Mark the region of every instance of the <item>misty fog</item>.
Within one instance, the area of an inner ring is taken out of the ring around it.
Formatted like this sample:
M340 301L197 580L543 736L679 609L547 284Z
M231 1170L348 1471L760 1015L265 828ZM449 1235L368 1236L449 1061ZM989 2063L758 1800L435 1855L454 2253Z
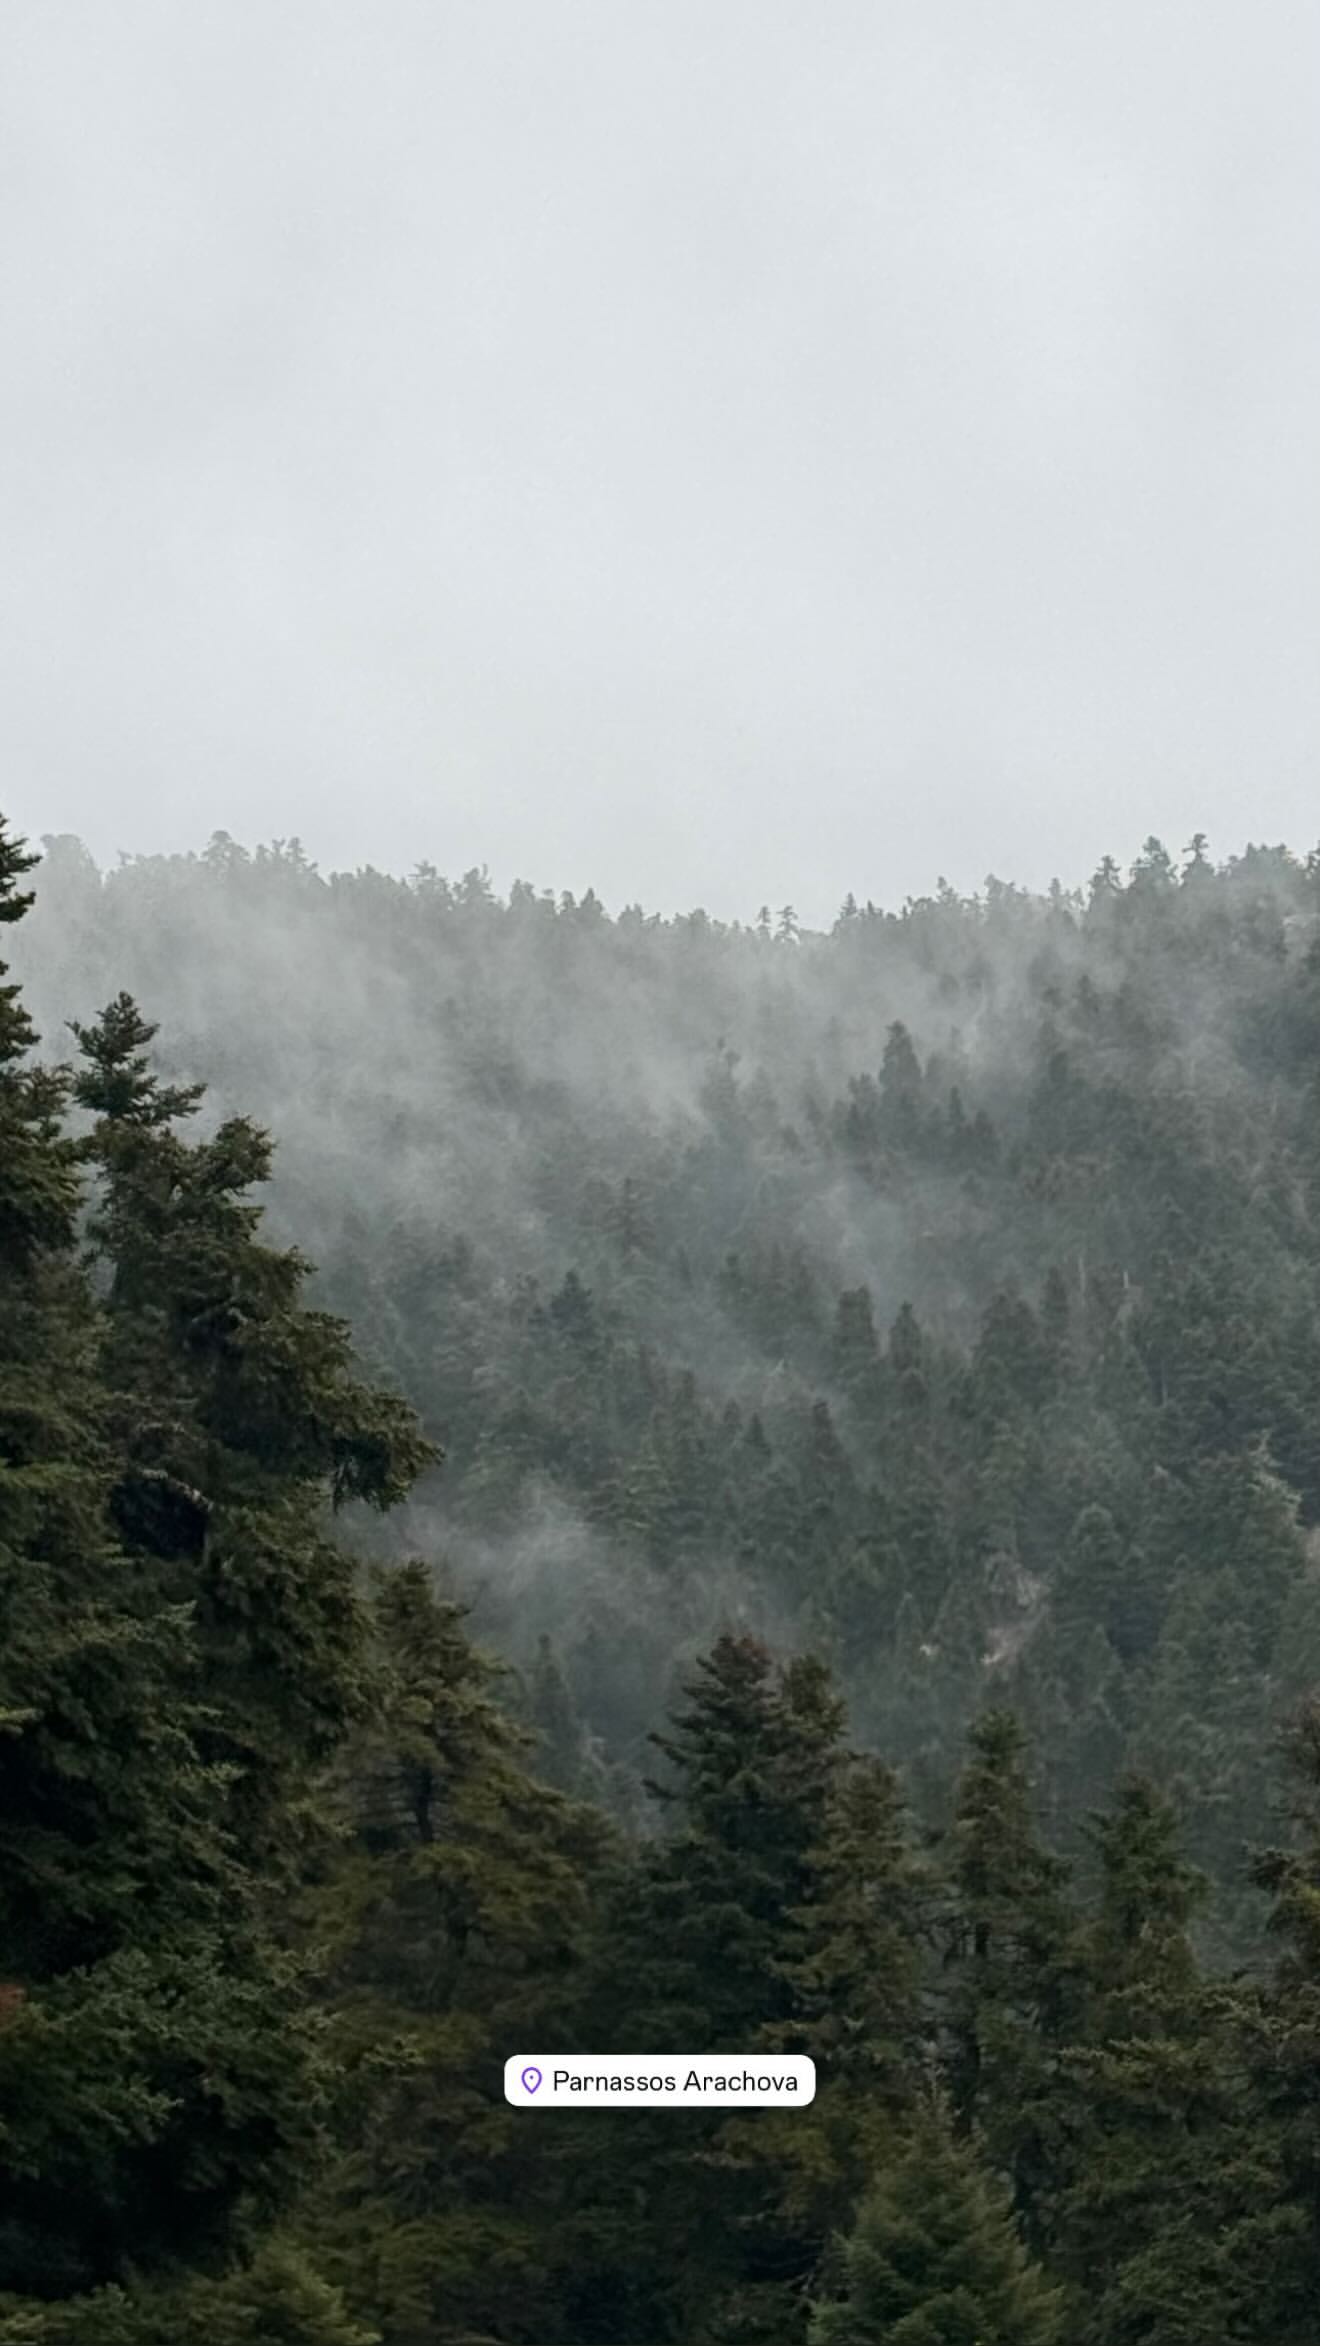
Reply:
M690 1656L729 1623L832 1654L865 1731L902 1759L936 1805L955 1733L996 1689L1024 1701L1046 1738L1064 1809L1178 1725L1157 1707L1160 1673L1214 1579L1179 1562L1190 1510L1229 1505L1198 1490L1168 1517L1183 1409L1204 1406L1188 1363L1166 1360L1170 1308L1195 1321L1203 1274L1234 1279L1214 1312L1267 1311L1314 1355L1293 1282L1307 1213L1292 1156L1308 1109L1292 1075L1316 995L1317 867L1275 847L1213 865L1199 841L1180 864L1150 840L1126 879L1109 860L1086 888L1038 896L997 880L969 899L944 885L894 911L848 901L829 932L803 930L788 906L735 925L519 888L500 898L482 875L321 874L297 842L249 851L221 834L200 854L132 857L104 874L73 838L49 839L17 962L47 1052L122 986L157 1020L160 1067L209 1086L204 1116L248 1112L277 1136L271 1229L309 1254L368 1366L405 1390L448 1455L376 1541L426 1554L473 1607L475 1629L528 1673L561 1670L579 1713L582 1763L627 1806L647 1733ZM1253 1627L1255 1702L1270 1710L1320 1629L1305 1523L1320 1502L1320 1454L1292 1399L1275 1395L1255 1327L1235 1446L1258 1459L1239 1498L1279 1553L1272 1628ZM1087 1508L1102 1507L1131 1556L1167 1547L1152 1594L1077 1645L1068 1625L1067 1555ZM1059 1713L1058 1670L1084 1673L1075 1716ZM1163 1751L1197 1799L1196 1758ZM1060 1757L1083 1730L1097 1749Z

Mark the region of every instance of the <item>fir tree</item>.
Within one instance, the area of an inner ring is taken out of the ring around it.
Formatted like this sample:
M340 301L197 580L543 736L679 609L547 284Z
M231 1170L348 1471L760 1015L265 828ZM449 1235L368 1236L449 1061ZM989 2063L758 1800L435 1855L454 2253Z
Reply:
M961 2140L979 2132L995 2166L1011 2180L1015 2206L1029 2244L1040 2244L1055 2183L1059 2050L1074 2034L1079 1994L1079 1962L1075 1922L1067 1897L1068 1868L1041 1847L1032 1820L1022 1731L1011 1713L991 1712L975 1723L946 1856L951 1905L945 1940L943 2003L953 2120Z
M1099 1910L1086 1935L1087 2008L1077 2045L1065 2057L1069 2183L1055 2204L1054 2263L1076 2286L1076 2336L1088 2346L1190 2346L1209 2337L1235 2336L1233 2274L1223 2249L1236 2209L1245 2145L1235 2116L1236 2076L1223 1994L1203 1985L1187 1932L1207 1885L1181 1856L1172 1809L1148 1783L1130 1778L1092 1832L1102 1868Z
M335 1769L335 1801L344 1841L309 1892L308 1914L343 2077L337 2105L337 2155L309 2201L305 2222L319 2262L386 2339L553 2336L557 2271L572 2264L572 2176L561 2173L549 2134L528 2138L527 2121L503 2101L503 2061L512 2049L570 2048L578 2033L589 1880L604 1865L611 1838L603 1820L573 1806L525 1772L522 1736L493 1700L499 1673L469 1644L459 1608L437 1596L425 1566L415 1562L378 1575L372 1604L373 1664L370 1711Z
M1300 1710L1287 1733L1286 1748L1293 1784L1291 1843L1258 1854L1255 1876L1271 1897L1269 1927L1277 1951L1274 1977L1247 2018L1246 2047L1266 2145L1279 2163L1279 2186L1273 2194L1264 2188L1231 2243L1246 2272L1255 2277L1256 2328L1246 2334L1284 2346L1299 2346L1313 2332L1316 2303L1320 2301L1320 1704L1313 1700Z
M264 1946L243 1857L227 1829L228 1779L204 1749L211 1713L187 1603L164 1601L124 1549L111 1505L121 1469L115 1401L98 1371L104 1323L75 1258L76 1154L60 1129L63 1079L24 1067L33 1036L13 987L0 988L0 1122L4 1123L0 1338L0 1935L6 1974L0 2028L0 2289L56 2301L122 2276L225 2251L244 2224L287 2199L314 2135L318 2088L289 1976ZM0 834L0 913L10 920L24 907L15 882L31 861Z
M260 1207L248 1193L269 1174L271 1143L247 1119L229 1118L209 1140L188 1143L174 1127L198 1105L200 1089L159 1084L147 1055L156 1031L122 994L92 1027L76 1029L85 1062L74 1093L96 1119L84 1151L98 1178L94 1257L108 1275L105 1372L114 1389L113 1425L123 1459L111 1500L124 1543L152 1564L162 1600L192 1606L207 1678L210 1748L232 1777L239 1825L248 1840L283 1834L302 1773L336 1746L360 1699L361 1632L349 1553L330 1534L328 1514L352 1499L387 1509L434 1456L407 1406L355 1377L347 1327L301 1300L310 1265L296 1250L273 1250L259 1238Z
M910 2146L870 2192L841 2251L840 2294L819 2304L810 2325L810 2346L1057 2346L1065 2335L1059 2297L1024 2254L1009 2207L982 2171L970 2146L954 2144L938 2119L929 2116L917 2125Z

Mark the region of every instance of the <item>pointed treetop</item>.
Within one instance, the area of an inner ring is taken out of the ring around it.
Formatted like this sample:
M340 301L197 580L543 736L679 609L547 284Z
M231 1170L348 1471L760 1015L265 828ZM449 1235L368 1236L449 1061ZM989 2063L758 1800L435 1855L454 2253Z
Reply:
M75 1080L74 1093L80 1104L116 1124L152 1129L193 1113L205 1093L205 1086L162 1086L150 1071L148 1050L159 1028L145 1020L131 996L122 991L90 1026L69 1022L87 1065Z
M67 1095L64 1070L23 1065L38 1039L16 982L0 983L0 1261L5 1267L27 1265L40 1247L67 1245L78 1200L73 1148L60 1131L60 1119ZM12 922L24 917L34 898L17 884L39 859L27 851L26 842L11 835L0 815L0 920ZM0 959L0 979L4 979L7 965Z
M0 921L13 922L23 917L34 900L32 892L21 892L17 884L23 875L35 867L41 858L28 850L26 841L9 833L5 817L0 813Z

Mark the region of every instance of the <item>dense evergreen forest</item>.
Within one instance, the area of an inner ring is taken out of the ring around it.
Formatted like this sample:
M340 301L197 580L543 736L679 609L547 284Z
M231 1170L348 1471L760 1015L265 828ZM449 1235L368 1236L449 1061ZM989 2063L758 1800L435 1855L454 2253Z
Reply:
M789 907L740 927L439 876L319 875L296 843L94 865L75 840L49 839L41 862L0 829L0 1605L0 2346L1255 2346L1320 2340L1320 933L1320 856L1144 852L1081 891L938 893L893 913L848 901L828 935L804 933ZM504 2055L528 2048L811 2053L819 2096L804 2113L520 2112L503 2102Z

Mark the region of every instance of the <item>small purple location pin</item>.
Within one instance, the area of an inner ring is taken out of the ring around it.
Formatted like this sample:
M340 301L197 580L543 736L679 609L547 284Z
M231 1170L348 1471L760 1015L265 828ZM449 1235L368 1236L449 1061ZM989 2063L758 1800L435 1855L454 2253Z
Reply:
M534 2095L542 2082L542 2071L534 2065L529 2065L522 2070L521 2076L523 2085L528 2094Z

